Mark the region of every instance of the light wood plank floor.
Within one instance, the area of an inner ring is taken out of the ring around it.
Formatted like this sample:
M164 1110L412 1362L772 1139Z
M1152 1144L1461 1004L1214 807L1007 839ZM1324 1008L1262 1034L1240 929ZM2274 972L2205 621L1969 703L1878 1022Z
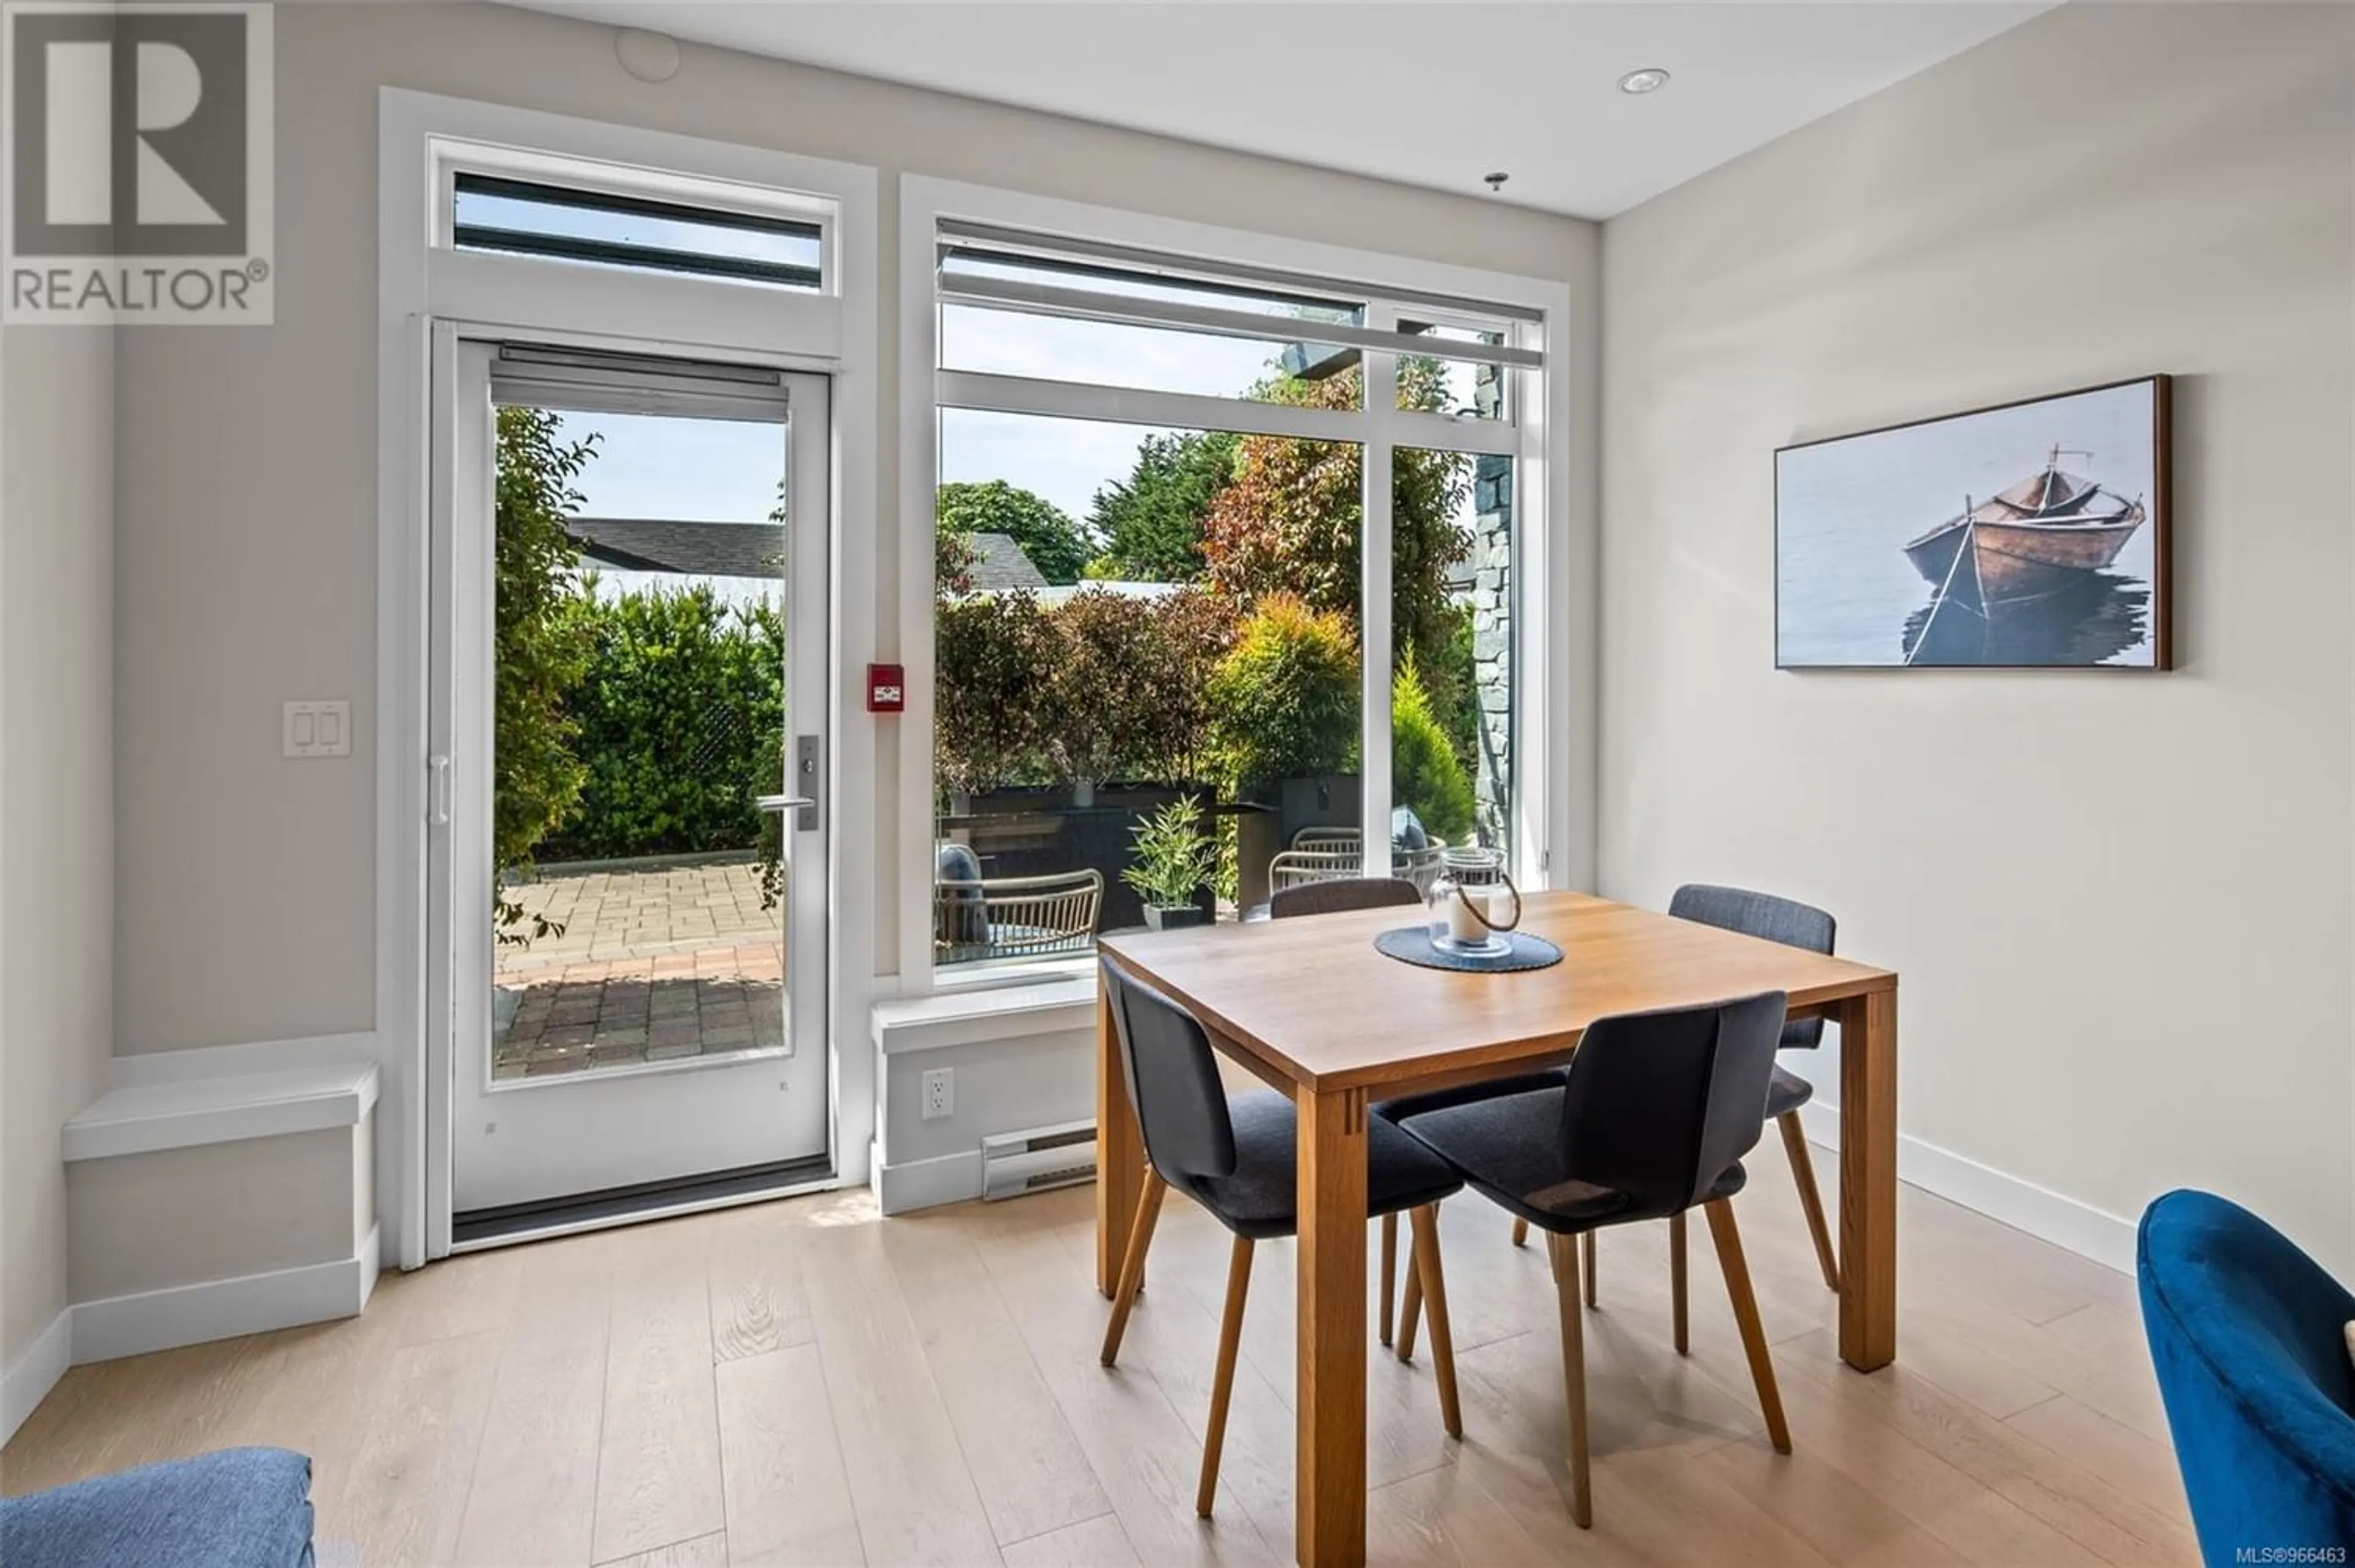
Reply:
M1095 1364L1106 1306L1090 1288L1092 1194L1085 1189L880 1221L864 1194L808 1199L462 1258L384 1281L363 1318L75 1369L0 1456L0 1482L11 1493L227 1444L280 1444L314 1455L323 1563L535 1565L1103 1568L1166 1563L1281 1568L1292 1560L1292 1254L1287 1243L1260 1248L1214 1523L1191 1509L1228 1248L1224 1232L1173 1197L1118 1371ZM1554 1297L1541 1248L1511 1249L1502 1216L1467 1195L1443 1216L1466 1435L1460 1445L1442 1434L1428 1366L1377 1358L1370 1371L1370 1557L1381 1564L1988 1565L2192 1563L2197 1558L2127 1279L1914 1189L1902 1195L1900 1363L1868 1378L1836 1363L1833 1317L1773 1137L1738 1203L1797 1451L1785 1459L1767 1446L1705 1232L1692 1251L1693 1357L1670 1349L1664 1226L1601 1237L1601 1307L1587 1322L1596 1530L1570 1524Z

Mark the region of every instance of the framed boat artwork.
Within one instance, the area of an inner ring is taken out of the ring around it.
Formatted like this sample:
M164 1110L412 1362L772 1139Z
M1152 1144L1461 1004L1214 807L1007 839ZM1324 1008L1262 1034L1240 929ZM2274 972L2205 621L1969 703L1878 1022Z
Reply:
M2166 669L2169 667L2169 381L2155 376L1784 447L1775 453L1776 665L1785 669L1929 667Z

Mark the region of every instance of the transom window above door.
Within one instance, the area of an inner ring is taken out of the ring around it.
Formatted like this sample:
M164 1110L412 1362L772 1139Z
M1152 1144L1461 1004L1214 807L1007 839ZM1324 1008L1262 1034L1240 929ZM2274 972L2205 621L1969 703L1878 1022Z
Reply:
M683 273L783 288L815 289L822 285L823 230L817 222L461 170L453 176L453 239L457 249L497 251L591 265Z
M841 203L829 196L696 172L445 136L431 136L425 145L429 272L446 274L460 292L506 290L549 321L583 315L632 321L651 312L676 320L697 341L741 352L792 344L806 354L845 293ZM776 324L759 345L740 341L746 312Z

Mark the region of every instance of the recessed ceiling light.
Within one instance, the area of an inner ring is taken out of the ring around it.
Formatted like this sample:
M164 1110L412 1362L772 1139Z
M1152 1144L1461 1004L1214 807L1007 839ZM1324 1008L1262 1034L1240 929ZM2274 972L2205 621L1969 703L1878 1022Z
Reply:
M623 27L616 35L616 55L625 70L636 80L650 83L665 83L677 75L682 56L677 40L666 35L636 28Z
M1629 72L1618 80L1619 91L1631 95L1644 95L1657 91L1667 85L1670 79L1670 72L1661 68L1645 68Z

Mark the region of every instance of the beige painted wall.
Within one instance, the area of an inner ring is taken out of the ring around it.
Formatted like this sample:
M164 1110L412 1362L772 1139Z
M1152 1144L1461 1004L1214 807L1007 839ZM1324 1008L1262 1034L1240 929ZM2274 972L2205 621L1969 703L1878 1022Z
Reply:
M1164 141L693 46L677 80L648 86L620 71L609 28L487 5L282 5L277 14L278 289L276 325L263 330L123 334L119 824L125 882L120 906L119 1050L141 1052L368 1029L373 1017L373 773L376 577L376 89L394 85L874 165L882 169L884 287L896 292L897 174L910 171L1592 285L1595 229L1582 222ZM277 756L279 703L293 697L350 697L357 742L348 761L283 763ZM885 294L879 602L893 603L896 398L892 293ZM888 894L893 883L887 843L845 848ZM847 645L862 659L872 630L850 627Z
M1835 911L1844 948L1902 971L1901 1118L1904 1133L2124 1218L2175 1184L2209 1185L2264 1211L2341 1272L2355 1267L2355 1052L2350 1052L2350 563L2355 488L2355 12L2340 6L2072 5L1657 198L1605 226L1601 865L1605 891L1652 901L1689 878L1782 889ZM1773 667L1773 449L1789 442L2154 371L2176 374L2178 673L1778 674Z
M372 1182L373 1113L355 1125L80 1161L67 1167L67 1206L72 1239L70 1271L71 1298L80 1303L344 1260L354 1256L374 1220Z
M103 1091L112 1032L110 929L113 884L112 769L114 333L83 326L0 329L0 1364L13 1366L67 1304L67 1229L59 1127Z

